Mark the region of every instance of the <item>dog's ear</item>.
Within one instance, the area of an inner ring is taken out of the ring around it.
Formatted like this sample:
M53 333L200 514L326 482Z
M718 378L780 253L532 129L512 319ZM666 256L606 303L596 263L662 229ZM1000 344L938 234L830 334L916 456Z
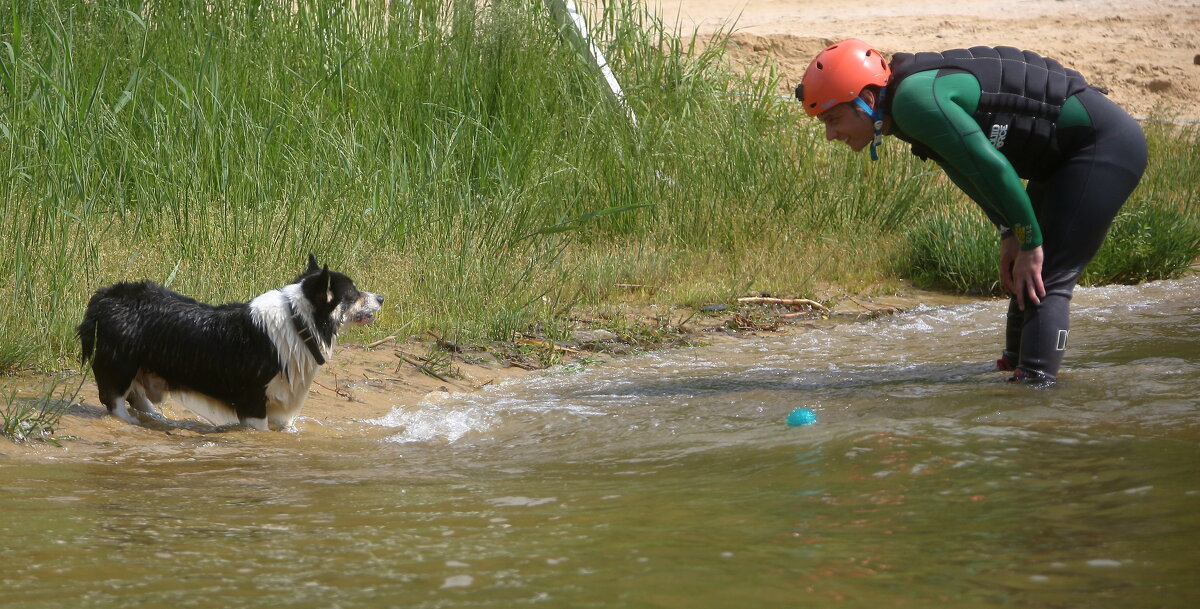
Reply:
M333 273L326 264L324 267L317 267L314 272L306 273L300 280L302 289L306 297L313 305L318 307L332 304L335 300L335 295L332 287Z
M328 265L324 265L323 269L322 269L319 281L325 286L325 303L332 303L334 299L334 294L332 290L332 277L329 270Z
M314 254L310 253L308 255L308 268L305 274L314 272L320 270L321 267L318 264L317 259Z

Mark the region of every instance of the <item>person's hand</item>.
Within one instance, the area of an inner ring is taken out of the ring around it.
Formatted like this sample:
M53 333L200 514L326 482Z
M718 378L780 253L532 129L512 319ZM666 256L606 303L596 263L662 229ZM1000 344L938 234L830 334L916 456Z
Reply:
M1000 255L1000 276L1003 288L1008 293L1016 295L1017 290L1013 282L1013 274L1012 276L1013 265L1017 256L1019 249L1015 236L1009 235L1001 240Z
M1042 277L1043 253L1042 246L1027 250L1017 250L1008 269L1009 274L1005 281L1006 286L1017 299L1019 309L1024 310L1027 299L1034 304L1039 304L1046 293ZM1002 279L1004 279L1004 265L1005 249L1002 245Z

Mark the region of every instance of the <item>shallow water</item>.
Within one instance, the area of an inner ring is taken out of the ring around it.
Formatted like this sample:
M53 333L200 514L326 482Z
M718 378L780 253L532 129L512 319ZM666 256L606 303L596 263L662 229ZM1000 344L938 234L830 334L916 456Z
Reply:
M0 462L0 605L7 607L751 607L1193 607L1200 595L1200 277L1181 281L1077 291L1068 363L1059 385L1047 391L1009 385L989 367L997 354L1004 304L997 302L916 311L874 322L821 326L783 336L642 356L510 382L474 395L445 396L364 424L360 439L235 432L191 438L161 455L147 448L84 462ZM810 407L820 419L814 426L788 428L784 418L795 407Z

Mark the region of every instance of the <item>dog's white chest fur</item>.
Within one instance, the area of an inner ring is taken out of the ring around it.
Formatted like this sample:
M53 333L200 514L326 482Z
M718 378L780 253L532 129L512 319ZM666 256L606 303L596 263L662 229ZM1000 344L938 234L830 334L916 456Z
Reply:
M276 429L287 429L298 415L304 404L309 389L319 369L319 365L301 336L292 318L293 312L303 319L312 319L311 304L302 297L299 286L294 284L258 296L249 303L252 319L270 338L276 349L282 371L269 382L266 389L267 401L267 424ZM321 354L327 359L332 355L333 345L318 344ZM257 427L253 421L246 423Z

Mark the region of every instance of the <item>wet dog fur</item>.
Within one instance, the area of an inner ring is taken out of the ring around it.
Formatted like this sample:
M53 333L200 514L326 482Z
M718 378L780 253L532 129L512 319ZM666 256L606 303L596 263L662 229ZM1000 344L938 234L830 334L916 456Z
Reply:
M126 403L135 410L157 416L157 408L169 393L177 402L216 425L244 424L256 429L288 430L301 410L318 369L332 355L337 335L346 325L371 323L382 305L383 296L358 290L351 278L322 266L310 253L307 269L290 283L244 303L208 305L151 282L121 282L96 290L77 329L84 364L91 363L100 399L110 413L134 425L140 420L126 408Z

